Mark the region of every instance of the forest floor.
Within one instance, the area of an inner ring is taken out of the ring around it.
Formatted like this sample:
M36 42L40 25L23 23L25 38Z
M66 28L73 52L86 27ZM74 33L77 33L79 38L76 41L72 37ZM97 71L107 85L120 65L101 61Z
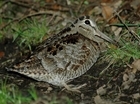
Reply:
M140 1L138 0L75 0L65 0L67 1L59 0L7 0L3 1L0 1L0 68L0 77L1 81L0 85L0 97L0 102L5 97L5 101L1 102L0 104L25 104L25 102L28 104L140 104ZM113 38L120 45L116 46L110 45L110 49L107 50L107 52L103 52L98 60L94 66L88 71L83 75L75 79L68 84L79 85L86 83L87 85L80 89L81 93L70 92L66 90L62 90L63 88L56 86L50 84L45 82L39 82L32 79L16 73L12 72L8 72L5 67L9 67L26 59L34 50L36 46L53 34L57 33L61 30L76 18L82 15L88 15L92 16L95 20L98 26L102 32ZM13 101L14 98L17 101ZM6 100L10 99L9 102ZM19 91L20 93L16 92ZM17 97L14 96L21 96Z

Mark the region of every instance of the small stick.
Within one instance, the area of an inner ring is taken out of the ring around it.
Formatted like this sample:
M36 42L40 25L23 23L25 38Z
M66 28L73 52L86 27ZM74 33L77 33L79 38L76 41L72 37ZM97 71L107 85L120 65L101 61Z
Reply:
M131 35L133 35L136 39L140 41L140 37L136 34L133 33L130 29L123 21L117 12L115 12L122 24L124 24L125 27Z
M13 20L9 22L0 28L1 31L3 29L12 23L16 21L20 22L25 19L29 17L40 15L49 14L58 15L62 15L62 17L66 17L67 16L61 13L62 12L58 12L49 10L47 11L42 11L35 13L30 14L23 16L23 15L18 18L16 18Z

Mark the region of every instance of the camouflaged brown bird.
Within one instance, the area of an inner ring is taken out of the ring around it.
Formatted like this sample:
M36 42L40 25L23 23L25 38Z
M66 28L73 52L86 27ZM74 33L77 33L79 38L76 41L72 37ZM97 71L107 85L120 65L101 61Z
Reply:
M75 91L74 87L73 89L68 86L67 83L73 79L78 77L82 75L90 69L97 60L97 59L102 51L105 44L104 43L105 41L112 42L114 41L100 31L94 21L88 16L83 16L81 17L77 19L68 27L59 32L58 34L54 35L46 40L45 42L36 49L39 50L32 55L31 54L30 58L19 64L12 67L13 68L8 68L9 71L13 71L24 75L32 78L38 81L43 81L58 86L63 86L67 88L69 90Z

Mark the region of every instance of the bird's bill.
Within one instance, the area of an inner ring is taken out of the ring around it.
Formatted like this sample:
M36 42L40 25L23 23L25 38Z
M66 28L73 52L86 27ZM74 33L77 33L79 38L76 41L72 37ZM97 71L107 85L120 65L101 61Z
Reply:
M98 36L98 37L103 39L111 43L115 43L112 39L107 36L99 30L96 30L96 36Z

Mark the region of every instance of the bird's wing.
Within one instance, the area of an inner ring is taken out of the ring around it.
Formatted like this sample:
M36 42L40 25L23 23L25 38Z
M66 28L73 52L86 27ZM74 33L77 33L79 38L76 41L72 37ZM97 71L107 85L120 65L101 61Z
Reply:
M96 61L98 57L100 52L99 51L98 45L94 42L84 37L80 34L78 33L74 33L76 34L70 34L62 36L58 35L58 37L56 36L54 36L58 38L49 39L46 43L43 48L39 49L39 51L35 54L30 57L30 58L19 64L14 66L14 68L10 68L9 70L17 72L38 80L40 80L39 77L36 76L36 74L41 76L41 74L44 74L49 77L52 77L48 75L54 75L61 77L60 79L67 80L72 79L81 75L87 71Z

